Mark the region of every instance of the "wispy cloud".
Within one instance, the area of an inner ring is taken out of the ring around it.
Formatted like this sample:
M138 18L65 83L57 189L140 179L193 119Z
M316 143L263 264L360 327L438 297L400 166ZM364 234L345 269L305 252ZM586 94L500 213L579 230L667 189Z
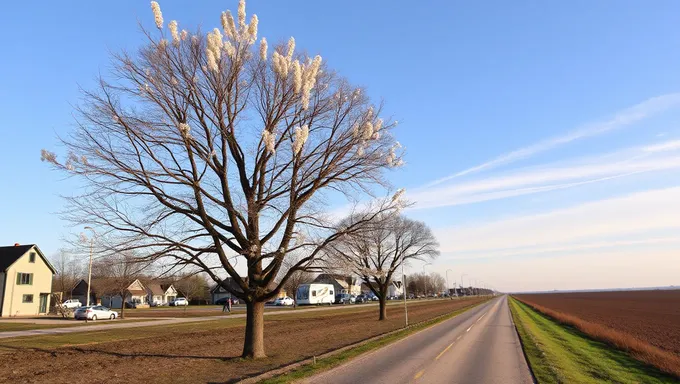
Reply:
M521 168L512 171L464 182L450 183L446 185L421 188L407 192L407 198L416 203L414 209L425 209L474 203L558 190L607 181L645 173L680 169L680 141L676 140L644 146L624 149L596 156L578 158L538 167Z
M642 192L580 204L572 207L535 215L522 216L474 225L470 225L439 229L435 231L440 241L442 252L450 252L458 254L473 253L481 254L489 252L508 251L515 249L531 249L578 244L585 242L609 241L613 239L648 239L660 237L660 233L675 234L680 227L680 187L675 187Z
M426 186L432 186L440 184L458 177L491 169L517 161L577 140L598 135L610 131L622 128L675 106L680 105L680 93L673 93L652 98L617 113L611 119L601 122L587 124L567 134L542 141L513 151L481 164L431 182Z

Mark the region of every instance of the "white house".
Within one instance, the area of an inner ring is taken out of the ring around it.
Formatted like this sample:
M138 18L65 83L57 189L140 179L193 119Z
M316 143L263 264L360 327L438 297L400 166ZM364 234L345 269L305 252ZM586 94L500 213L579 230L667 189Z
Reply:
M136 279L128 285L125 294L125 302L132 306L139 307L149 306L148 294L145 286L137 279ZM122 308L122 299L120 294L115 295L103 295L101 298L101 305L111 308Z
M391 281L393 282L389 285L387 295L390 296L401 296L403 293L403 287L401 281Z
M16 244L12 246L0 247L0 317L21 316L32 316L45 314L49 311L52 278L56 271L35 244L23 245Z
M146 284L147 298L147 302L151 305L164 305L169 303L173 301L177 296L177 291L172 284L169 285L153 283Z

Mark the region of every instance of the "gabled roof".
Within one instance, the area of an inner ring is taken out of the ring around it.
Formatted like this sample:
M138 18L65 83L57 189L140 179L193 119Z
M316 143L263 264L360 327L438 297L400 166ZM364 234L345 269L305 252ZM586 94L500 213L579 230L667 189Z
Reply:
M150 283L145 285L147 286L146 287L149 292L153 295L163 295L165 292L165 290L163 290L160 284Z
M231 277L228 277L223 280L223 282L226 282L229 287L233 290L237 292L241 292L242 291L240 287L235 280ZM215 293L219 292L219 287L220 289L221 285L217 284L210 289L210 293ZM244 279L247 281L247 278L241 278ZM228 292L226 289L223 291Z
M34 248L43 260L44 262L52 272L54 275L56 272L55 268L51 264L45 257L38 247L34 244L28 244L26 245L20 245L8 246L0 247L0 271L5 271L19 259L31 249Z

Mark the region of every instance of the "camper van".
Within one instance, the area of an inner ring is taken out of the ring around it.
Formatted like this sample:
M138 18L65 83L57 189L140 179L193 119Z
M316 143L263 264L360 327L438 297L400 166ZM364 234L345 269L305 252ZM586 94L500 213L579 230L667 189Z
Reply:
M331 284L304 284L299 286L296 295L296 300L298 305L320 305L325 304L332 305L335 300L334 286Z

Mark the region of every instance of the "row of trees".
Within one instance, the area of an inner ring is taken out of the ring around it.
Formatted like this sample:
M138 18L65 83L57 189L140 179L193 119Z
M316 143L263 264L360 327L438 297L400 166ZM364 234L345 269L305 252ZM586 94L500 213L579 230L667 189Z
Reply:
M372 103L365 90L354 86L324 63L320 56L311 57L296 48L295 39L270 47L265 37L258 40L258 18L254 14L247 23L245 1L240 0L236 20L228 10L220 15L221 27L206 33L185 31L174 19L166 25L159 4L151 2L157 33L142 28L146 42L136 53L113 54L112 74L101 77L95 89L84 92L84 103L76 109L77 127L60 141L67 152L64 159L45 149L40 157L58 170L80 181L83 193L68 197L64 217L78 227L91 226L97 230L96 255L129 255L142 264L153 264L163 276L185 271L204 274L246 304L247 312L243 358L265 358L263 324L264 303L274 298L298 272L316 268L342 269L360 275L377 296L384 298L386 286L404 261L437 256L436 243L426 225L400 217L397 212L404 206L402 191L394 192L384 177L385 171L402 165L403 150L392 134L396 121L381 117L383 105ZM327 211L329 199L345 196L350 203L348 219L338 221ZM236 272L238 264L246 270L245 277ZM384 299L381 303L381 318L385 317ZM236 284L228 284L224 276L230 277Z
M412 294L416 296L423 295L438 294L446 290L446 281L444 277L438 273L433 272L431 273L416 273L408 276L407 283L407 294Z

